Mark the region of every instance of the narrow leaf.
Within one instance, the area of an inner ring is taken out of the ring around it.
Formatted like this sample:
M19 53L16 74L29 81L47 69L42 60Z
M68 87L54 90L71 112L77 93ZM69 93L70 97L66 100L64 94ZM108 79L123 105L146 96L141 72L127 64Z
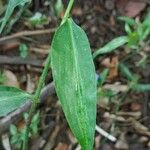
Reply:
M122 74L128 78L128 80L132 80L134 76L133 77L133 73L131 73L131 72L127 66L121 63L120 65L119 63L119 69L120 69Z
M119 37L118 37L114 39L108 43L103 47L97 50L95 50L97 51L93 53L93 58L96 58L98 55L112 52L113 51L117 48L123 45L128 42L128 37L126 36L121 36Z
M11 16L16 6L17 7L19 5L20 5L24 6L26 3L30 1L31 0L9 0L9 1L4 17L2 19L2 23L0 27L0 33L1 33L5 26L7 22Z
M13 111L22 105L28 100L31 99L32 96L29 94L21 90L14 87L2 86L0 86L0 117L3 116L4 116Z
M93 148L94 135L95 131L96 119L96 84L95 71L93 62L91 52L90 46L85 32L70 19L68 19L64 24L60 26L55 35L52 43L51 64L53 76L55 84L57 94L60 100L64 112L71 129L81 145L83 150L92 150Z
M117 18L122 21L123 21L128 24L132 26L135 25L136 25L136 21L134 19L124 16L120 17Z
M138 83L140 84L135 84L135 85L130 88L135 91L140 92L150 91L150 84L142 84Z
M99 77L101 77L99 83L100 81L99 85L100 83L100 86L102 86L106 79L108 75L109 71L109 69L105 69L101 72L101 76Z

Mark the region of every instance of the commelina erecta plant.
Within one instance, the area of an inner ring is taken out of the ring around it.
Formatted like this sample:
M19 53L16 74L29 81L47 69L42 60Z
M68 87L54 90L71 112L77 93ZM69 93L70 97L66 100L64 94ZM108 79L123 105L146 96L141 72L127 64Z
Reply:
M12 87L0 86L0 116L5 116L10 112L16 109L25 102L30 99L32 100L32 104L26 124L25 137L22 149L27 150L28 148L28 140L31 122L32 118L35 113L37 106L39 102L39 97L47 75L50 65L51 67L54 81L57 95L59 99L66 118L71 129L75 136L78 140L83 150L92 150L93 148L95 130L96 122L96 85L95 70L93 60L89 43L88 39L85 33L70 17L70 13L74 0L70 0L63 19L60 25L57 29L51 44L51 49L49 52L46 63L39 81L39 83L34 95L31 95L19 89ZM6 21L1 25L1 32L3 28ZM16 1L18 6L21 2ZM22 5L27 1L23 0ZM9 19L9 14L6 14L8 17Z

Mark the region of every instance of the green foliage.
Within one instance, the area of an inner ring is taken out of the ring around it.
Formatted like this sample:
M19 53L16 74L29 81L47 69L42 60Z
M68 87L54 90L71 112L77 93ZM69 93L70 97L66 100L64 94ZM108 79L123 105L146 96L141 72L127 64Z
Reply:
M24 92L21 90L14 87L0 86L0 109L1 107L0 112L0 117L3 116L4 116L13 111L22 105L28 100L32 98L33 97L29 94L25 92Z
M136 21L134 19L124 16L120 17L118 17L118 19L125 22L129 25L134 26L132 25L136 25Z
M51 63L52 71L56 89L57 94L61 102L62 106L64 112L68 122L73 132L84 150L93 150L93 143L95 130L96 120L96 86L95 71L89 44L87 37L82 29L74 23L72 19L67 19L66 22L61 25L56 32L54 38L52 42Z
M116 49L117 48L125 44L127 44L128 47L134 49L138 49L140 45L140 43L146 39L150 33L150 11L149 11L145 18L143 22L138 22L133 19L132 19L128 17L119 17L119 21L120 20L125 22L125 30L127 34L126 36L121 36L116 38L109 42L101 48L100 48L94 52L93 57L94 58L95 58L99 55L109 53L115 51Z
M1 70L0 72L0 84L4 84L2 83L5 82L6 78L3 72Z
M5 26L7 22L10 18L13 13L14 9L18 6L23 6L28 2L30 2L30 0L9 0L9 2L7 6L6 13L5 11L5 15L2 19L2 22L0 28L0 33L1 33Z
M21 44L19 47L20 55L22 58L26 58L28 55L28 48L26 44Z
M121 36L119 37L118 37L114 39L108 43L103 47L97 50L93 53L93 58L95 58L99 55L108 53L112 52L117 48L123 45L128 42L128 37L126 36Z
M15 145L17 149L20 149L21 147L22 141L21 136L22 138L21 134L23 134L23 132L19 133L18 132L17 127L15 125L11 125L10 128L11 140L11 144Z
M30 125L30 129L31 135L34 135L38 133L38 127L40 120L39 121L40 114L38 111L33 117Z
M145 40L150 33L150 10L144 19L143 22L138 21L140 22L138 22L133 19L126 17L122 17L119 19L125 22L125 31L127 32L129 40L128 41L128 46L131 48L136 48L137 50L139 43L140 45L140 42Z
M16 145L14 146L18 149L21 149L22 144L25 138L25 128L24 128L20 130L18 130L16 126L12 124L10 127L11 140L11 144ZM38 132L39 116L39 112L38 112L33 116L30 126L30 131L29 135L30 137L36 135ZM24 114L24 118L26 121L29 115L27 114L28 113Z
M97 95L100 100L101 100L102 96L103 98L106 97L109 99L110 99L116 95L116 93L111 90L107 90L102 88L101 86L99 89L98 87L98 90Z
M98 85L101 86L103 85L108 75L109 71L109 69L104 69L101 73L100 79L98 81Z
M60 17L62 12L64 8L64 6L62 2L62 0L57 0L54 8L55 8L55 12L56 16Z
M36 12L35 15L28 19L29 23L33 26L36 26L43 25L48 22L48 21L47 17L39 12Z
M150 84L145 84L139 83L139 77L135 74L131 73L131 72L127 66L123 64L120 64L119 67L121 71L122 74L128 79L128 83L129 89L133 90L134 91L139 92L150 91Z
M125 65L121 63L119 65L119 69L120 69L122 74L126 77L127 77L128 80L132 80L133 79L133 75L126 65Z
M150 91L150 84L139 84L141 83L132 85L132 87L131 87L133 91L141 92Z

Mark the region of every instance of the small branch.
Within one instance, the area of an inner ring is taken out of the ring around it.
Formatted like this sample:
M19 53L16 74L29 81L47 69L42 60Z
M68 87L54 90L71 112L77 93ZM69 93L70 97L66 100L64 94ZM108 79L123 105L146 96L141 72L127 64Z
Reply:
M25 36L31 36L35 35L48 34L54 32L55 32L55 28L50 29L39 30L31 31L24 31L20 32L7 36L0 38L0 44L1 44L6 41L9 40L16 38L19 38Z
M116 142L117 139L113 136L105 131L97 125L96 126L96 131L102 135L103 136L110 140L110 141L115 142Z
M43 61L37 59L29 58L31 57L25 58L23 60L23 58L15 56L11 57L10 56L0 55L0 66L1 64L4 65L2 64L15 65L30 65L38 67L43 67Z
M40 77L38 85L34 95L33 102L30 109L29 114L29 116L27 120L26 125L25 137L23 142L23 146L22 150L27 150L28 148L28 139L30 138L28 138L30 127L30 123L31 125L32 118L35 112L38 105L41 92L43 86L45 82L46 76L47 76L51 61L51 59L50 50L44 67L44 68Z

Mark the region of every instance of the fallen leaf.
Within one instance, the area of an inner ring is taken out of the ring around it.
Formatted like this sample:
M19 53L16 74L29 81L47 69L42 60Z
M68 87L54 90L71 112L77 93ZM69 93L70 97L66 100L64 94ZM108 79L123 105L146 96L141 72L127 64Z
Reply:
M105 67L109 68L110 66L110 58L106 58L101 62L101 66L102 65Z
M107 90L111 90L116 93L123 92L127 92L129 88L128 85L122 85L118 82L117 82L113 84L106 84L102 87Z
M111 61L110 64L109 70L109 74L108 79L112 81L112 80L118 76L118 57L116 56L114 56Z
M118 65L119 61L118 60L118 56L114 56L114 57L111 58L113 59L109 58L105 58L102 62L101 64L109 69L109 74L107 79L111 81L118 76Z
M9 70L4 70L3 74L4 74L5 79L3 83L3 85L17 87L15 88L19 88L19 83L15 74Z
M63 143L59 143L55 149L56 150L68 150L68 145Z
M141 11L144 11L142 10L146 7L146 3L142 2L137 2L129 1L126 6L125 9L125 15L129 17L134 17L138 15Z
M73 8L72 13L73 15L78 16L82 16L83 15L83 11L82 11L81 7L78 6L77 8L77 6Z
M123 150L128 150L129 148L129 146L125 138L125 133L122 133L120 136L120 137L116 144L115 143L115 148Z
M137 111L141 110L142 106L140 103L134 102L131 104L131 110L133 111Z
M116 0L116 4L118 9L122 15L130 17L134 17L138 15L139 15L140 12L143 11L146 6L146 3L144 2L139 1L125 0Z

